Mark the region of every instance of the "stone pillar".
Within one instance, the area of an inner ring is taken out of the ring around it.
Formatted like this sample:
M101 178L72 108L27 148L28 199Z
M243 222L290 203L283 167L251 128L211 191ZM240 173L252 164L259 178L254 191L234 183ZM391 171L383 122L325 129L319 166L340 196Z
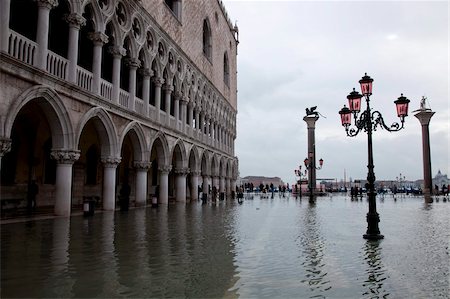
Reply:
M147 68L143 69L141 69L141 74L143 77L142 95L142 99L144 103L144 111L142 114L146 116L150 115L149 114L150 104L149 105L150 91L150 79L153 74L153 71Z
M206 174L204 175L203 176L203 186L202 190L204 194L208 194L209 190L210 181L210 177Z
M120 80L121 62L122 56L126 56L126 51L123 47L119 46L114 46L109 48L110 53L113 55L112 86L113 84L112 93L112 101L117 104L119 103L120 87Z
M160 181L159 192L159 197L160 195L159 202L161 204L168 204L168 175L173 166L168 165L163 165L158 168L160 176L159 183Z
M170 110L171 104L170 106L171 98L171 93L172 93L174 89L172 85L170 85L166 84L164 88L165 94L165 99L166 117L166 122L167 126L170 126Z
M175 126L177 130L178 128L178 124L180 116L180 108L179 110L180 104L180 99L182 96L182 94L178 91L177 90L174 94L174 110Z
M93 76L92 83L92 92L96 94L100 95L101 70L102 58L102 46L108 42L108 36L100 32L92 32L88 34L89 39L93 42L93 59L92 64L93 62L92 69Z
M200 140L203 135L204 131L204 114L201 110L199 113L199 124L198 128L199 132L199 138Z
M68 67L68 73L66 77L69 82L76 83L77 79L76 73L77 69L78 54L79 32L80 28L85 25L86 21L82 15L75 13L73 13L66 16L66 21L69 25L69 31L68 54L68 58L67 56L69 62Z
M200 173L199 171L191 171L191 201L195 201L199 200L198 195L199 177Z
M220 176L219 179L219 191L220 193L224 193L226 191L225 188L225 178L224 176Z
M103 188L103 210L115 211L116 193L116 169L122 158L111 157L107 157L100 159L104 165Z
M80 151L76 150L53 150L51 153L51 157L56 160L57 164L56 169L55 196L55 202L54 211L55 215L62 216L70 216L71 211L72 189L72 167L74 162L79 159L80 155Z
M128 58L126 62L129 67L129 107L128 107L131 111L135 111L135 105L136 85L136 71L140 66L140 60L135 58Z
M310 116L306 116L302 119L307 123L308 137L308 157L309 161L308 170L308 186L310 191L310 195L314 194L316 187L316 167L315 144L315 124L319 117L314 115Z
M164 82L164 79L158 77L152 78L155 85L155 103L156 121L159 122L160 122L160 118L161 102L161 88Z
M420 111L414 115L419 121L422 127L422 140L423 162L424 186L423 194L430 196L433 192L432 175L431 163L430 146L429 125L431 118L435 113L429 109L423 108L417 111Z
M175 169L176 179L176 201L179 202L186 202L186 177L190 169L186 168L182 168L180 169Z
M48 47L49 25L49 18L50 10L58 5L58 0L36 0L38 8L38 19L37 30L36 41L38 45L37 54L35 62L37 67L43 70L46 70L47 59Z
M231 197L231 184L230 179L228 176L226 179L226 193L227 197Z
M141 161L137 161L133 163L136 170L136 176L135 197L136 195L135 201L135 205L139 207L140 206L145 206L146 204L147 192L147 177L148 171L151 167L151 162Z
M0 31L1 35L0 44L1 46L0 51L6 53L8 52L9 40L9 33L10 11L10 1L12 0L1 0L0 3Z
M188 99L187 97L183 97L181 101L181 131L185 133L186 133L187 114L187 107Z
M195 128L197 132L198 130L200 126L199 127L200 119L200 111L198 107L196 107L198 106L194 107L195 113Z
M0 137L0 173L1 171L1 161L4 155L11 151L12 140L8 138L4 137ZM1 187L1 181L0 183L0 189Z

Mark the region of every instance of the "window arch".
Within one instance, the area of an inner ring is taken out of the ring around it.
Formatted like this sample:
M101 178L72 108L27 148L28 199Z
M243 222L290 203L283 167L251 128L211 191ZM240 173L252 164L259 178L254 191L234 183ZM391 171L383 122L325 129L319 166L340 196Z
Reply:
M204 19L203 24L203 54L209 59L207 60L211 60L212 54L212 46L211 27L208 19Z
M230 71L229 70L229 63L228 56L227 52L224 53L223 64L223 69L224 81L227 86L229 86Z

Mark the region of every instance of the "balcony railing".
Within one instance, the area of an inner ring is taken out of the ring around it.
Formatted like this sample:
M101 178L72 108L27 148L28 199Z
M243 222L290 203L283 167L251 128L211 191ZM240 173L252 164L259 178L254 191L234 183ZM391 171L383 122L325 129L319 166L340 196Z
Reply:
M8 54L21 61L34 66L35 54L37 51L37 44L23 36L11 30L10 29L9 41Z
M92 91L92 86L93 74L88 71L78 66L77 67L77 82L76 82L78 86L88 91Z
M124 107L129 108L129 93L121 89L120 88L119 97L119 104Z
M47 58L46 70L51 74L56 76L64 80L66 80L66 73L68 64L68 60L65 58L57 54L50 51L48 51Z
M112 100L112 93L113 85L109 82L102 79L101 82L100 91L100 95L110 101Z

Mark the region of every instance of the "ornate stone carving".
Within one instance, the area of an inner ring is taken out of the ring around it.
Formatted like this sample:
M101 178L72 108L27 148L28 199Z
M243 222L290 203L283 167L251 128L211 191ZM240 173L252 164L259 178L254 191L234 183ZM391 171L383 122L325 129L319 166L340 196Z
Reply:
M185 175L189 174L189 169L188 167L185 167L181 168L176 168L175 170L175 174L180 175L187 176Z
M172 93L170 92L173 92L174 88L173 86L169 84L165 84L163 88L164 91Z
M175 98L180 100L181 98L182 100L183 95L180 91L176 91L175 90L174 95Z
M139 170L147 170L151 168L152 163L147 161L134 161L134 167Z
M2 137L0 137L0 158L4 156L7 153L11 151L12 140L8 138Z
M109 53L110 53L115 57L119 57L126 56L126 51L123 47L119 46L110 46L108 49Z
M190 173L192 176L198 176L196 177L200 176L201 172L198 170L191 170Z
M38 6L41 7L45 7L49 9L53 9L51 8L58 6L58 0L35 0Z
M121 162L121 158L119 157L103 157L102 156L101 161L104 165L104 167L109 168L113 168L117 167L117 165Z
M88 38L93 41L94 45L103 45L107 43L109 39L108 36L101 32L92 32L88 33Z
M171 165L160 165L158 169L160 173L164 174L168 174L171 171L172 167Z
M141 68L143 69L139 69L140 74L144 77L149 77L153 76L154 73L153 70L152 70L148 68Z
M65 19L66 21L69 25L78 29L80 29L80 27L85 25L86 23L86 19L81 15L76 13L72 13L65 16Z
M127 59L126 60L126 64L131 68L139 68L141 64L141 61L139 59L135 58L129 58Z
M164 84L165 80L163 78L157 77L153 77L152 80L154 82L155 86L160 87Z
M72 164L79 159L80 155L80 151L78 150L69 150L65 149L59 150L52 150L50 155L52 159L56 160L58 164Z

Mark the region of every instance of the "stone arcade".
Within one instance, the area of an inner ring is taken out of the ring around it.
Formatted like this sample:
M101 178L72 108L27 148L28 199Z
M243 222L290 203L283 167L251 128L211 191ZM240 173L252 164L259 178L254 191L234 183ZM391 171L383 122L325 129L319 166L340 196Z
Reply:
M103 210L115 210L118 206L118 192L125 182L131 186L130 205L141 206L148 204L158 185L160 204L167 204L171 198L177 201L197 200L199 186L205 193L215 186L222 196L229 196L234 189L238 170L238 162L234 154L237 106L236 65L238 30L230 21L221 1L201 0L194 1L170 0L2 0L0 5L1 17L0 161L1 175L1 199L25 199L30 182L35 180L39 187L35 206L53 206L56 215L69 216L73 208L82 204L84 198L96 198Z

